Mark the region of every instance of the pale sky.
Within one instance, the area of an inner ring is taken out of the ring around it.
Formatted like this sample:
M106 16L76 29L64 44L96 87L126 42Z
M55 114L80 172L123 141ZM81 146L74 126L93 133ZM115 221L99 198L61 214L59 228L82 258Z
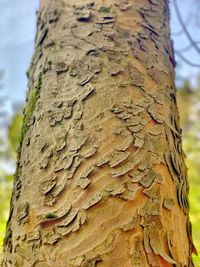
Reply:
M1 12L0 21L0 30L1 34L0 43L0 68L5 68L5 76L3 80L3 94L7 96L6 109L10 111L12 106L14 102L24 102L27 83L26 72L29 66L33 52L34 46L34 42L36 27L36 11L39 4L39 0L0 0L0 8Z
M200 46L200 0L176 0L179 9L184 22L190 34L194 40L199 42L199 48ZM171 26L171 32L175 50L179 50L187 47L190 43L187 38L185 34L177 35L172 34L179 32L182 28L177 18L173 3L174 0L170 0ZM180 66L178 66L178 73L183 77L192 79L198 74L200 73L200 68L191 67L183 62L177 57L176 59ZM200 54L194 50L194 47L187 52L184 52L183 55L194 64L200 64Z
M4 88L4 92L8 97L5 107L9 112L14 102L24 102L27 83L26 72L29 66L33 52L34 47L34 43L36 20L36 11L39 4L39 0L0 0L0 8L1 12L0 21L0 30L1 34L0 45L0 68L4 68L6 72L3 80ZM177 0L183 18L186 23L191 34L195 40L200 40L200 17L197 17L197 14L200 14L199 10L198 1L196 6L194 6L195 0ZM184 77L193 77L198 73L200 73L200 69L191 67L182 62L179 70L179 74ZM189 42L185 35L175 36L171 35L174 39L175 49L179 48L183 48L189 44ZM171 29L172 33L180 31L181 27L178 22L173 8L171 8ZM193 48L190 51L184 54L188 59L194 63L199 63L200 56ZM196 22L199 23L198 27L194 27ZM171 0L171 6L173 1ZM179 61L178 57L176 61Z

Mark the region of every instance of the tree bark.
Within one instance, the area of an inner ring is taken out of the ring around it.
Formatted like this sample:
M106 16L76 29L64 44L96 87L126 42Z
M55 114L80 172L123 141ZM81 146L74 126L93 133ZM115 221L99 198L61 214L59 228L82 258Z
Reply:
M178 266L193 266L191 255L195 250L191 235L191 227L188 216L188 184L182 148L174 82L174 55L169 33L169 21L168 0L100 0L96 1L76 0L42 0L38 15L37 31L35 51L29 73L29 91L22 132L21 144L18 155L18 161L11 204L11 208L4 245L4 255L3 266L38 267L72 267L81 266L85 267Z

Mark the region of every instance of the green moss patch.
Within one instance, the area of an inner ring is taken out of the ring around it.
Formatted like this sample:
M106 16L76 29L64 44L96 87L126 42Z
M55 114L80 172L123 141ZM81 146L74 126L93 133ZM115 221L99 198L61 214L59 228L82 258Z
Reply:
M38 82L36 87L32 90L30 92L29 99L28 97L28 102L26 106L25 111L23 122L21 137L21 141L22 141L29 128L29 122L33 114L35 107L37 101L40 96L40 92L42 87L42 73L40 73L38 78Z
M99 12L106 13L110 13L111 11L111 7L106 6L102 6L98 11Z
M56 218L56 215L54 213L50 213L50 212L46 214L45 217L46 219L55 218Z

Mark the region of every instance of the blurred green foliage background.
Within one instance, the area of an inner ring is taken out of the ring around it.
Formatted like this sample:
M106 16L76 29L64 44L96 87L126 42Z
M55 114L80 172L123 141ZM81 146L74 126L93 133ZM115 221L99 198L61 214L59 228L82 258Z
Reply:
M199 162L200 158L200 78L196 87L190 85L190 81L185 80L177 91L177 96L181 127L183 128L183 144L186 157L186 163L188 167L188 177L190 185L190 192L189 196L190 202L190 217L193 227L193 236L195 245L200 255L200 179L199 175L200 171L200 166ZM6 131L6 135L0 139L0 158L2 162L10 163L13 167L16 159L17 148L19 143L22 120L22 108L18 108L12 117ZM14 168L10 168L12 171L5 170L0 164L0 241L0 245L2 247L7 217L8 217L9 205L11 195L13 178ZM196 267L200 266L200 256L194 256L194 262Z
M189 81L186 80L181 88L178 88L177 98L180 117L180 122L183 129L183 145L186 156L186 164L188 168L188 176L190 187L189 199L190 201L190 218L192 223L193 229L193 237L196 248L198 252L199 256L192 256L196 267L200 267L200 204L200 179L199 175L200 171L200 116L200 79L198 79L197 86L192 88Z

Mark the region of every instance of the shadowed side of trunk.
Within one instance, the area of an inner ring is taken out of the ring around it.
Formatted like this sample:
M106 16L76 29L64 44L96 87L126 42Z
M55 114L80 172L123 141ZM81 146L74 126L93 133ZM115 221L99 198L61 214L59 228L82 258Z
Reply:
M95 266L101 267L180 266L193 266L191 254L195 249L192 242L190 225L188 217L188 185L181 141L181 131L179 127L174 82L174 61L173 50L169 35L169 18L167 1L160 0L114 1L43 0L38 15L37 32L34 56L29 71L29 92L26 106L10 213L4 245L4 257L3 266L38 267L54 266L58 267Z

